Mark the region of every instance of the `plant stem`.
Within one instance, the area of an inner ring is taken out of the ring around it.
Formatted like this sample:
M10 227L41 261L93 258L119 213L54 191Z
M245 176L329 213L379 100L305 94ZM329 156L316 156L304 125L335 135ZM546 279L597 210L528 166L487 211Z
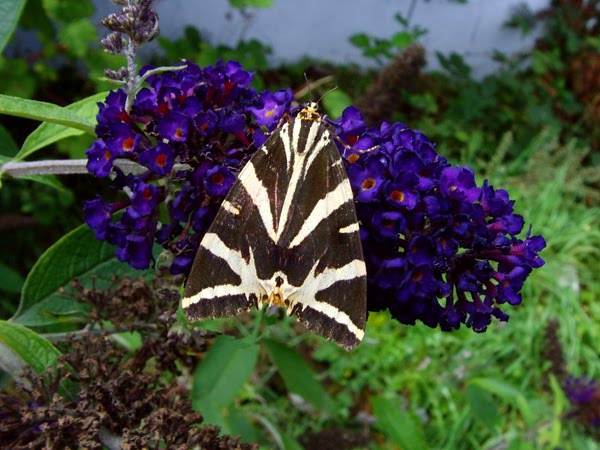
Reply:
M87 159L78 159L76 160L46 160L26 162L8 162L0 167L0 173L5 173L13 177L19 177L37 175L61 175L84 174L89 174L88 170L86 166L88 161ZM146 168L132 161L124 160L116 160L114 164L127 173L137 174L145 172Z

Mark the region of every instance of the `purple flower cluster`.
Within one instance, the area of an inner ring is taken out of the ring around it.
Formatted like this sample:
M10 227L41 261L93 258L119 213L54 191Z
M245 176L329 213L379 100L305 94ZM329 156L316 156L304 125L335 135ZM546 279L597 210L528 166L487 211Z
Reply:
M599 387L595 380L585 376L577 378L570 376L563 385L563 388L567 397L572 404L577 405L586 403L591 401Z
M524 240L515 237L522 231L524 219L513 213L513 203L505 190L496 190L486 182L477 187L472 169L450 166L446 159L435 152L434 146L421 132L412 130L400 123L383 123L379 129L366 128L360 112L351 106L333 124L339 137L349 145L342 149L355 198L368 276L368 310L375 311L389 309L393 317L402 323L413 325L417 319L432 327L440 326L444 330L458 329L463 322L477 332L485 331L493 317L505 322L509 316L500 309L501 304L521 304L521 287L532 270L544 264L538 254L546 245L542 236L531 236L528 231Z
M152 260L152 249L155 242L175 254L171 272L188 274L200 240L214 218L221 202L231 187L240 169L289 110L293 96L290 90L258 93L249 86L253 76L235 61L202 68L188 62L182 70L154 74L147 78L148 86L138 92L130 112L126 111L126 93L122 90L113 92L100 104L96 132L98 138L87 152L89 171L97 177L111 176L112 187L124 191L127 198L110 204L99 197L84 204L85 221L99 238L117 246L116 256L138 270L147 268ZM119 160L130 160L142 166L142 173L138 175L127 174L114 163ZM144 67L142 75L149 69Z
M587 427L597 436L600 431L600 387L596 381L590 377L584 376L576 378L571 376L563 383L563 389L573 408L570 412L571 416L578 419L581 423Z
M379 129L367 128L358 109L349 107L339 119L330 123L345 146L340 145L355 198L368 275L368 309L374 311L389 309L393 317L407 325L419 320L430 326L450 330L464 323L477 331L485 331L493 317L506 321L509 317L499 307L503 304L519 305L521 287L531 271L544 263L537 255L545 246L544 238L527 233L524 240L516 237L525 225L522 217L513 213L513 203L505 190L496 190L486 182L478 188L471 169L450 166L423 134L400 123L384 123ZM109 204L99 197L84 204L85 218L97 237L117 246L117 257L138 269L149 267L155 242L176 255L170 271L187 275L199 243L242 166L288 112L293 98L291 90L258 93L248 85L253 77L234 61L202 69L188 62L184 69L148 77L149 86L139 91L130 112L125 111L126 94L122 91L112 92L100 107L97 129L98 139L87 152L89 171L99 177L111 176L112 186L125 192L127 199ZM115 162L124 159L136 162L147 169L139 175L125 174Z

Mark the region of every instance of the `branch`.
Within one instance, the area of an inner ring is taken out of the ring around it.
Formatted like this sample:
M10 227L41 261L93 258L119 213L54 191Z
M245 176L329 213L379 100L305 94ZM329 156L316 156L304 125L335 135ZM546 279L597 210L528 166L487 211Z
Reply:
M89 174L86 165L88 159L78 159L76 160L47 160L28 162L8 162L0 167L0 173L5 173L11 176L16 177L39 175L61 175L84 174ZM139 174L144 173L148 169L130 160L116 160L114 164L126 173Z

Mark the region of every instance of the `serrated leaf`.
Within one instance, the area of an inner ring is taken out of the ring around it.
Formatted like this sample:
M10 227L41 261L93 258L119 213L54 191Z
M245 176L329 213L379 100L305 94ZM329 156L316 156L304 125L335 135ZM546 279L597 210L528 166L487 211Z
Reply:
M87 309L71 297L62 293L63 289L69 292L71 281L77 277L86 287L91 285L89 277L94 275L94 286L98 289L103 289L109 286L114 275L134 274L139 277L145 272L137 271L126 264L118 261L114 254L114 247L106 242L97 240L87 225L82 225L63 237L48 249L38 260L26 278L19 307L12 321L30 326L45 326L56 323L73 322L81 322Z
M44 102L25 99L0 94L0 113L42 121L48 122L74 128L95 136L94 125L89 121L84 119L74 112L56 105Z
M379 396L370 398L374 413L378 420L377 426L383 433L391 438L401 449L416 449L425 450L430 448L425 439L423 431L408 414L404 412L400 399Z
M0 0L0 52L1 54L10 40L15 30L21 14L26 3L26 0Z
M468 385L466 391L466 396L471 409L472 417L491 430L493 430L499 422L501 417L498 410L496 403L491 395L486 391L475 385Z
M194 408L200 411L208 423L219 425L223 425L223 409L232 404L237 394L249 378L253 371L257 361L259 345L223 335L217 338L206 354L204 359L197 368L194 377L191 396Z
M297 351L277 341L267 339L263 341L271 357L286 385L288 391L298 395L311 404L319 410L326 410L331 403L326 391L316 378L313 372L306 363Z
M19 379L22 370L25 365L30 367L36 373L41 373L49 366L55 363L57 359L61 354L58 349L47 340L38 334L23 326L5 321L0 321L0 368L10 374L14 379Z

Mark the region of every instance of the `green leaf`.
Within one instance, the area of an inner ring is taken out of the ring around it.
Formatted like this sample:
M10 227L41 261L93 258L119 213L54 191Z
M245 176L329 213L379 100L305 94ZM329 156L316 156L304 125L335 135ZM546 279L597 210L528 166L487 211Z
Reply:
M0 53L2 53L7 44L10 40L16 27L26 2L25 0L0 0Z
M11 135L5 127L0 124L0 155L9 157L10 158L14 157L18 152L18 148L16 144Z
M66 189L62 183L54 176L50 175L28 175L24 176L15 177L19 179L32 181L38 183L40 183L53 188L59 191L66 191Z
M27 365L36 373L41 373L49 366L55 363L61 353L47 340L38 334L23 326L5 321L0 321L0 367L11 375L15 380L19 378L23 365Z
M0 77L2 80L2 93L20 98L31 98L35 92L36 88L36 79L29 66L26 60L22 58L5 58L0 56Z
M222 335L217 338L206 354L204 359L197 367L192 386L192 401L195 409L200 411L208 423L219 425L223 425L223 409L232 404L237 394L249 378L253 371L257 361L259 346L254 343L249 343L245 340L241 340L228 336Z
M273 6L273 0L229 0L230 5L235 8L245 8L249 7L258 8L265 8Z
M396 33L391 37L390 41L396 48L401 49L405 48L413 42L413 34L404 31Z
M78 136L71 136L56 143L56 150L62 154L66 155L70 159L88 159L85 152L91 147L95 140L96 139L86 134L83 134Z
M325 390L315 377L313 372L306 363L297 351L284 344L273 340L265 339L264 343L278 369L280 374L284 381L289 392L299 395L306 401L312 404L318 410L327 410L331 402Z
M490 378L473 378L468 385L477 386L500 398L510 405L513 405L517 407L526 423L531 426L533 423L533 413L525 396L515 387L503 381Z
M87 308L68 295L71 281L77 277L84 286L91 286L90 276L94 277L93 284L98 289L104 289L110 286L112 277L116 274L134 274L138 276L145 273L137 271L126 264L118 261L114 254L114 247L106 242L97 240L87 225L82 225L64 236L47 250L38 260L26 278L19 307L12 320L27 326L45 326L53 324L80 322L85 319Z
M73 22L80 19L86 18L90 18L94 12L94 4L89 0L42 0L43 7L49 17L62 24Z
M425 450L430 448L426 441L422 430L407 413L404 412L401 400L398 398L387 398L380 396L370 398L374 413L378 420L377 425L378 429L395 441L399 447L405 449L416 449Z
M282 450L302 450L303 448L297 441L285 433L280 429L271 421L265 417L257 414L252 416L261 424L271 437L275 443L277 447Z
M89 50L91 46L90 44L98 40L98 34L95 26L86 18L69 23L58 32L58 37L61 42L66 45L67 49L76 57L83 58Z
M367 34L363 33L353 34L349 39L350 43L357 47L362 48L366 48L370 46L371 40L369 36Z
M471 415L478 421L491 430L493 430L499 422L501 418L495 401L489 393L476 385L468 385L466 391L466 396L471 409Z
M48 103L8 96L0 94L0 113L42 121L49 122L74 128L95 136L94 125L74 112L56 105Z
M333 119L340 117L345 109L352 104L352 100L350 96L346 93L340 89L335 89L337 90L332 91L325 96L322 101L324 110L326 111L329 116Z
M0 291L12 293L20 293L24 282L23 278L20 274L10 267L6 266L4 263L0 262L0 280L3 280L0 284Z
M521 438L518 438L511 440L508 447L507 446L507 450L535 450L535 449L534 445L530 442ZM551 448L560 448L560 446L555 446L557 447L548 447Z

